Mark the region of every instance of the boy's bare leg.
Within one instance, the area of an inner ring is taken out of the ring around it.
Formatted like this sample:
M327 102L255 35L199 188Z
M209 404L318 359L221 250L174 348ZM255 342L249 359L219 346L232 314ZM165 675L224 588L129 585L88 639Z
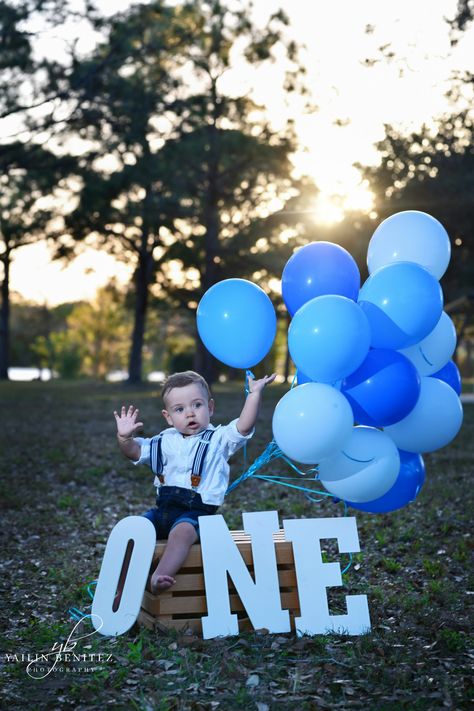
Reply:
M195 529L193 525L187 522L183 522L178 524L171 530L166 547L156 569L153 574L151 580L151 591L156 594L169 588L175 583L174 576L181 567L187 556L191 545L196 542L198 537Z

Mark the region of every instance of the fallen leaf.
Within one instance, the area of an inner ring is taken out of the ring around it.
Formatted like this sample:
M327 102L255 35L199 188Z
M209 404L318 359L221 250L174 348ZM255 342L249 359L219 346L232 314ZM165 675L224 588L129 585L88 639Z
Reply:
M260 677L256 674L251 674L248 678L246 682L246 686L249 687L254 687L258 686L260 682Z

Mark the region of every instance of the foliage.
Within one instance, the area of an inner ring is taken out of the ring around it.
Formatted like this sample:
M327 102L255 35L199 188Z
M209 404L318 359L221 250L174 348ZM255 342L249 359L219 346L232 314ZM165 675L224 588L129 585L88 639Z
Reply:
M39 335L32 345L32 349L36 354L40 361L41 367L46 367L50 368L52 372L62 378L72 379L78 377L81 371L83 355L80 345L67 331L51 332L47 337Z
M55 371L62 377L68 378L75 377L81 373L101 380L113 369L121 370L125 367L129 328L128 316L117 288L112 284L99 290L93 302L81 302L75 305L66 319L64 328L58 331L52 331L46 336L40 335L33 344L33 349L40 358L41 363Z
M14 362L16 366L34 365L43 368L49 368L62 378L74 378L81 375L103 380L112 370L124 371L126 367L133 313L126 297L113 282L99 290L92 301L67 304L51 309L15 300L13 312ZM193 322L187 313L178 310L171 314L158 306L151 310L148 322L144 355L144 374L157 370L176 370L184 357L186 368L190 366L195 347Z
M1 214L0 245L0 262L3 267L1 282L2 302L0 320L0 378L6 378L9 358L9 326L10 292L9 279L12 254L18 248L32 243L44 238L47 231L52 239L55 232L52 222L56 212L54 199L47 200L72 166L73 161L66 159L59 159L41 146L33 143L28 145L20 142L16 142L0 148L0 179L1 191L0 202Z
M473 0L458 0L456 13L454 18L449 23L454 31L461 32L465 31L474 18L474 4Z
M127 338L129 333L129 326L127 322L127 316L116 288L112 287L100 288L95 299L90 303L83 303L74 308L67 320L67 326L73 340L81 347L83 354L83 372L96 378L104 378L111 369L122 369L126 361Z
M129 369L131 381L140 381L143 343L151 285L157 297L186 308L195 308L200 294L231 268L234 273L251 273L256 261L249 259L249 248L259 250L256 234L263 227L262 241L267 245L267 236L281 227L281 218L275 223L263 218L299 191L291 182L289 155L294 145L291 127L278 134L265 119L264 110L242 92L236 95L224 90L226 74L234 69L234 56L237 46L254 69L272 62L277 48L286 52L288 74L282 84L282 92L299 90L296 46L284 39L287 17L281 12L274 13L262 31L251 24L249 7L234 8L219 2L184 2L172 6L159 1L137 6L100 24L106 38L86 60L75 60L69 76L58 79L58 87L67 86L75 107L68 121L68 132L88 141L92 149L81 158L82 191L79 204L67 220L70 234L77 240L95 233L103 246L134 265L135 316Z
M41 305L27 301L18 294L13 293L11 303L11 345L10 358L13 365L19 367L49 367L49 361L39 360L31 348L33 342L40 336L46 337L52 328L56 328L64 322L64 318L60 317L57 309L50 309L45 305Z
M27 113L52 99L46 79L45 64L35 58L28 21L37 20L40 14L47 22L54 24L64 19L65 4L57 0L23 0L17 3L1 1L0 6L0 67L2 71L0 82L0 118L16 118L15 122L10 121L10 135L3 135L0 144L0 184L1 188L0 259L3 270L1 277L0 346L0 379L8 379L8 366L10 354L10 267L13 250L45 238L46 231L51 239L56 238L61 222L54 224L53 218L58 216L56 193L65 177L75 170L75 159L66 156L59 158L48 148L44 147L45 135L33 141L35 118Z

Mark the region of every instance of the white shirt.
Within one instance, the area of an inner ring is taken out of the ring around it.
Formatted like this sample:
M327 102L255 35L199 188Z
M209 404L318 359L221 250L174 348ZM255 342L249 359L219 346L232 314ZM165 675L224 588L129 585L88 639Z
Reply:
M216 431L212 437L206 454L201 481L197 490L205 504L220 505L224 501L225 493L228 487L230 467L226 461L252 437L254 430L245 436L238 431L236 418L228 424L215 427L210 423L206 429L211 429ZM194 435L184 436L173 427L163 430L162 447L164 486L174 486L191 489L191 472L195 454L201 439L202 432ZM150 466L150 446L151 438L136 437L135 440L141 447L140 459L132 464L146 464ZM155 476L154 482L158 493L161 486L159 479Z

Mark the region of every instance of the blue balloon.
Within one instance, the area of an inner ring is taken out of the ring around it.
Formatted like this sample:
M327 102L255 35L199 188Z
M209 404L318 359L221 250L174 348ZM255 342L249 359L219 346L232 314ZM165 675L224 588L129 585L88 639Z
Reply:
M390 490L380 497L372 501L360 503L346 501L347 505L355 509L371 513L384 513L394 511L403 507L415 499L418 495L424 483L425 477L425 467L423 459L420 454L412 453L399 450L400 460L400 469L396 480Z
M369 320L371 331L371 346L375 348L402 349L419 342L433 330L441 316L443 305L443 295L438 282L432 274L418 264L407 262L398 262L381 268L372 274L363 285L359 294L359 305Z
M359 292L360 282L360 274L357 264L349 252L339 245L329 242L321 241L308 244L296 251L288 261L283 271L282 278L282 295L290 315L294 315L299 308L312 299L318 296L332 294L344 296L355 301Z
M457 394L460 395L462 390L462 385L461 376L459 371L455 363L451 359L445 366L435 373L432 374L431 377L436 378L443 381L452 387ZM299 373L298 375L298 383L299 381Z
M395 351L383 349L374 349L369 351L366 358L357 370L344 379L341 390L351 405L357 423L377 427L381 427L393 424L407 416L416 404L420 391L420 377L414 365L403 355Z
M291 356L297 368L314 381L325 383L332 383L350 374L362 363L368 352L370 340L370 329L365 314L354 301L340 295L327 295L314 298L299 309L291 322L288 334L288 344Z
M300 370L298 370L297 373L297 385L301 385L306 383L313 382L313 381Z
M263 359L270 349L276 334L276 317L274 308L269 298L261 288L249 281L237 278L224 280L215 284L203 295L197 310L197 328L202 341L211 354L227 365L236 368L251 368Z
M384 220L376 229L369 243L367 259L369 273L373 273L381 267L394 262L414 262L424 267L438 279L444 274L449 263L451 251L449 236L441 223L429 214L420 211L410 210L397 213Z

